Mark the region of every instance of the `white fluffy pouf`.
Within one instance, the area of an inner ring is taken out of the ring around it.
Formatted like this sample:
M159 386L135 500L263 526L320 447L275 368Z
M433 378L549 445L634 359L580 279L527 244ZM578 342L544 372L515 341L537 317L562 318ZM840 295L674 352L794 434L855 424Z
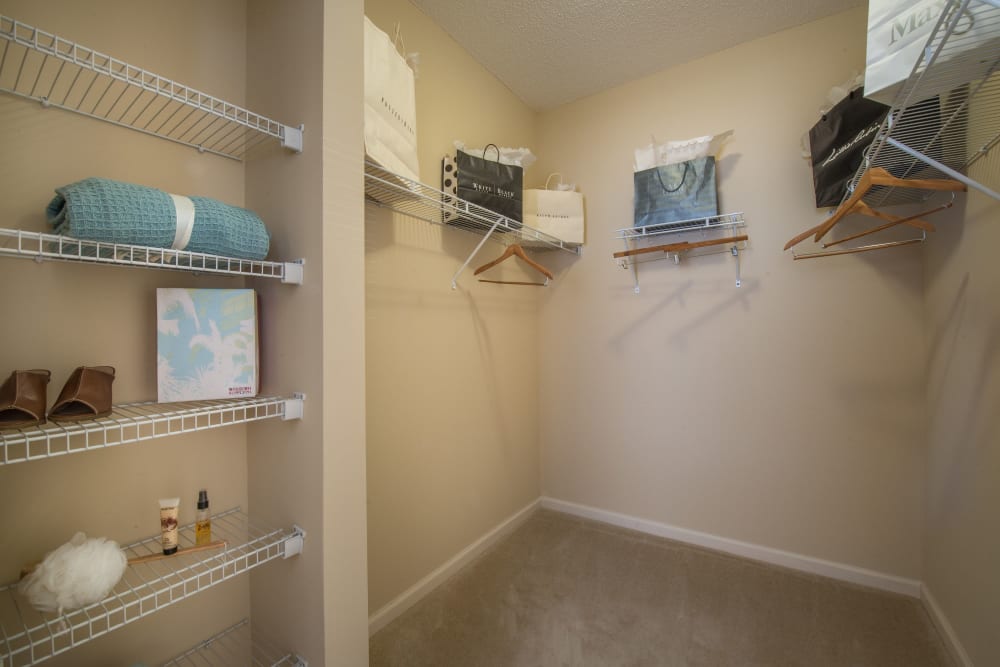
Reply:
M120 580L127 566L127 558L116 542L103 538L87 538L83 532L77 532L71 540L46 555L43 561L19 583L19 590L36 610L43 612L55 611L61 614L102 600Z

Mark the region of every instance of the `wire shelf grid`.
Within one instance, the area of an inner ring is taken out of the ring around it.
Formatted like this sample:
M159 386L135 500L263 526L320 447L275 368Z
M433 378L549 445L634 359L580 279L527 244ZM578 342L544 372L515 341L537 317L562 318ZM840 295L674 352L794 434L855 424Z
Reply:
M507 245L516 243L529 248L540 250L562 250L579 255L579 245L567 242L512 220L494 212L418 182L408 179L371 162L365 161L365 190L367 199L376 205L434 224L467 231L481 236L487 235ZM453 222L445 222L445 218L454 218Z
M286 419L301 416L301 397L256 397L248 398L163 404L151 402L125 404L114 406L112 414L103 418L61 423L51 422L27 428L0 430L0 466L106 448L170 436L274 418Z
M616 237L624 242L625 252L615 253L614 259L620 268L633 271L634 293L640 293L638 265L671 258L675 264L679 264L681 257L695 257L720 253L732 254L736 259L736 287L741 286L739 253L750 245L743 230L746 226L743 212L734 212L709 217L667 222L654 225L631 227L617 230ZM663 243L662 236L685 233L680 242Z
M76 239L72 237L4 228L0 228L0 256L27 258L42 261L46 260L90 263L182 271L201 273L278 279L285 283L300 284L303 278L303 266L301 262L278 262L232 258L196 252Z
M306 663L292 653L281 650L274 644L262 638L252 630L250 619L244 619L238 623L220 632L166 663L161 667L245 667L249 665L256 667L306 667Z
M744 215L741 211L704 218L676 221L646 226L624 228L617 230L616 237L620 239L637 240L668 234L683 232L702 231L721 229L732 229L745 226Z
M990 152L1000 140L1000 7L975 0L948 0L910 76L900 88L876 138L867 151L866 158L853 178L846 200L858 185L866 169L879 167L899 178L956 178L999 199L1000 195L984 187L979 180L967 179L968 170ZM875 186L865 195L864 201L874 207L926 200L931 193L921 189ZM970 29L970 1L975 9L974 29Z
M0 37L3 47L0 53L0 90L18 96L158 137L231 159L242 160L256 147L271 139L299 152L302 148L302 128L293 128L110 56L5 16L0 16Z
M195 545L194 524L179 529L180 554L165 559L130 565L121 580L104 600L61 615L36 612L17 591L17 583L0 587L0 658L5 666L18 667L37 664L65 652L279 557L288 557L287 542L300 540L304 535L297 528L267 529L254 525L246 514L237 508L212 516L213 539L226 541L226 545L218 550L184 554L183 549ZM123 547L129 559L163 553L158 535Z

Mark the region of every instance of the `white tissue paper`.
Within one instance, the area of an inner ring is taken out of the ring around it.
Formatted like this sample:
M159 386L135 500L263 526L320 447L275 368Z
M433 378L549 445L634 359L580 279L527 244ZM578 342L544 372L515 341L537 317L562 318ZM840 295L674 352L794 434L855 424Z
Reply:
M87 538L83 532L77 532L71 540L46 555L42 563L19 583L19 590L37 611L64 613L100 601L109 593L122 577L127 566L127 558L116 542L103 538Z
M518 166L526 168L535 162L537 158L533 154L529 148L523 147L518 148L504 147L499 147L500 154L499 161L503 164ZM467 148L463 142L455 139L454 144L455 148L467 154L482 157L484 156L484 148ZM485 159L495 159L496 151L491 146Z
M716 135L708 135L677 141L668 141L661 144L651 143L646 146L635 149L634 171L639 172L659 166L664 166L680 163L701 157L716 156L721 152L722 144L735 133L732 129Z

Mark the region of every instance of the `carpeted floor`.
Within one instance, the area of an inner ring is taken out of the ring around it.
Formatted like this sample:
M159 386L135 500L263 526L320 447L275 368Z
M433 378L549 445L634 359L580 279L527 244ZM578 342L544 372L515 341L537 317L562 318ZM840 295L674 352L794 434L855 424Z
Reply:
M918 601L712 552L542 509L515 532L371 638L371 665L401 667L557 666L782 667L953 667L942 643Z

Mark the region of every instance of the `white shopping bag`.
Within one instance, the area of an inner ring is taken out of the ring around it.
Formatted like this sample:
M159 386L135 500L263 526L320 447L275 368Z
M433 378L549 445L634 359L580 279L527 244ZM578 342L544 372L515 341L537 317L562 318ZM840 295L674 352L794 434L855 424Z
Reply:
M559 183L555 189L548 189L550 180L559 174L552 174L547 179L545 189L524 189L523 194L523 224L528 228L534 229L572 244L583 244L585 224L583 194L574 191L575 186ZM531 230L522 228L522 236L526 239L533 238Z
M414 72L402 55L398 52L392 39L365 17L364 124L365 154L386 169L414 181L419 181L417 146Z
M942 0L869 0L865 88L865 96L893 107L900 89L921 57L933 29L948 4ZM987 74L1000 57L1000 42L995 27L1000 19L1000 9L993 0L971 0L965 11L958 15L951 14L944 19L949 23L954 22L954 30L935 61L935 66L920 82L921 99L944 93ZM911 99L906 103L911 104L922 100ZM930 54L924 54L924 63ZM905 100L897 100L900 106Z

